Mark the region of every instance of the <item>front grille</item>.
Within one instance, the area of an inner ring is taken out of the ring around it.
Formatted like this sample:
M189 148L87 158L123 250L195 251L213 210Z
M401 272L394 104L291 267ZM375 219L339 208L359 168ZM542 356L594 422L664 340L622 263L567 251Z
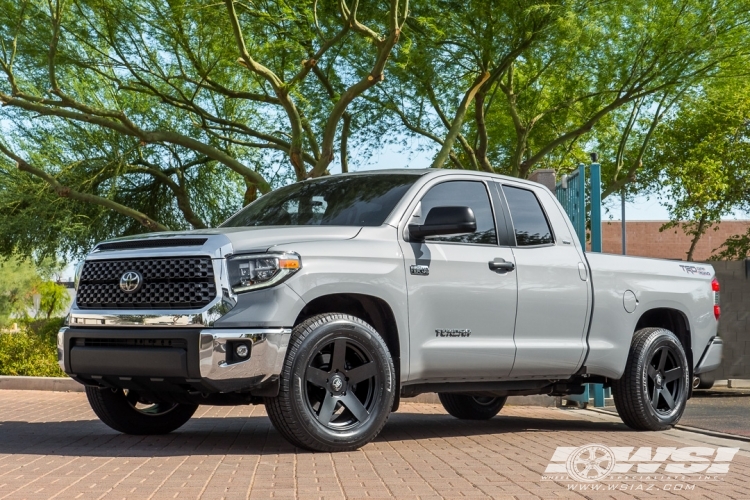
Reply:
M178 348L187 349L187 342L183 339L148 339L140 338L136 339L116 338L76 338L71 340L72 345L79 347L133 347L146 348L157 347Z
M209 257L180 257L178 258L161 258L98 260L85 262L80 278L76 301L80 309L105 309L109 308L132 309L190 309L204 307L216 297L216 288L213 267ZM142 282L135 292L124 292L120 286L120 279L131 270L141 274Z

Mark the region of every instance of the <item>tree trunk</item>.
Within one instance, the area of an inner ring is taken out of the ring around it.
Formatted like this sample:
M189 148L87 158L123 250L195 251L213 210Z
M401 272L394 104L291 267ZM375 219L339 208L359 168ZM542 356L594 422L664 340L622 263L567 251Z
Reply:
M686 260L692 262L695 249L700 239L704 233L706 229L706 217L704 214L699 221L698 225L696 228L689 250L688 249Z

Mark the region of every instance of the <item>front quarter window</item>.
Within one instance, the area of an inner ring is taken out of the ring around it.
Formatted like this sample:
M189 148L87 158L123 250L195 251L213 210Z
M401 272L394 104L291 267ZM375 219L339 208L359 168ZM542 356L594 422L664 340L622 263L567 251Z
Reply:
M243 209L224 223L221 227L272 226L304 226L315 225L338 226L379 226L383 224L390 213L409 188L419 177L414 174L374 174L369 175L333 176L289 185L265 195Z

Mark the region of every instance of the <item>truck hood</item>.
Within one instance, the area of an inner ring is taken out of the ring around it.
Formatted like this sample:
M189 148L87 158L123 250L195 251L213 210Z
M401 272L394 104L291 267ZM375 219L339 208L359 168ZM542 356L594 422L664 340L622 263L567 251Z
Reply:
M316 241L344 240L354 238L362 228L358 226L278 226L276 227L253 227L219 228L184 231L169 231L117 238L107 242L139 241L150 240L209 237L203 248L212 247L213 251L231 242L232 252L263 251L277 245Z

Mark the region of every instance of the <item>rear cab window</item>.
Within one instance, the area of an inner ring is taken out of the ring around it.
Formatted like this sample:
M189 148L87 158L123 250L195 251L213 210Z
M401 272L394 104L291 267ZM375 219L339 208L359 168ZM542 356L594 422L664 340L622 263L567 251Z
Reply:
M545 213L535 194L530 190L504 185L502 190L507 202L514 231L517 246L533 246L554 244L554 237Z

